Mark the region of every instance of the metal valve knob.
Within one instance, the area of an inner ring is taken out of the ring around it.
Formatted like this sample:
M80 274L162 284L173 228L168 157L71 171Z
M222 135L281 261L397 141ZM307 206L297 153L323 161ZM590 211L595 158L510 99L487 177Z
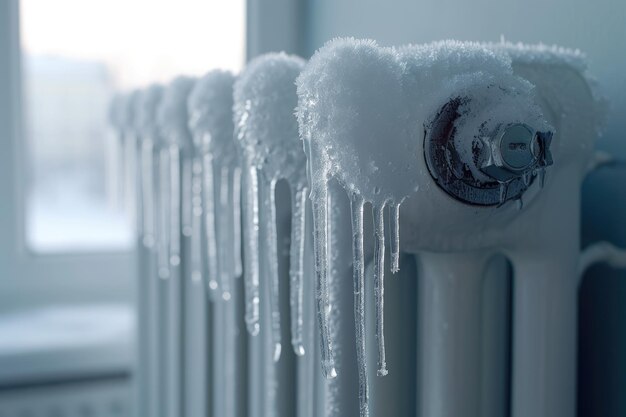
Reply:
M488 156L481 166L481 171L496 181L506 183L517 177L522 177L528 182L533 174L553 164L550 148L553 132L537 132L527 125L518 123L509 125L502 129L500 134L493 137L481 137Z
M463 202L476 205L501 205L510 200L521 200L521 196L538 175L542 187L545 179L545 169L553 163L550 147L553 135L552 131L540 132L523 123L514 123L500 126L494 134L488 136L459 138L455 123L464 115L458 110L462 105L470 102L467 98L455 98L446 103L425 130L424 147L425 159L430 173L438 186L455 198ZM458 141L471 141L472 158L462 157L457 147Z

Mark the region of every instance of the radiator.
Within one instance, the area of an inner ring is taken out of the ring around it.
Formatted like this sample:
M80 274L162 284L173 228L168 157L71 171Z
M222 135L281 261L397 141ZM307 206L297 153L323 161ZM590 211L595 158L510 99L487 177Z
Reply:
M576 401L577 293L581 274L593 263L606 262L618 268L626 265L625 252L604 241L580 251L580 186L587 173L612 159L593 150L601 126L604 103L595 90L581 52L540 45L482 44L453 41L385 48L369 40L337 39L324 46L308 61L282 53L257 57L238 75L215 70L198 79L179 77L169 84L123 94L114 103L113 124L125 141L136 144L140 251L140 336L137 408L140 416L300 417L392 416L453 417L574 417Z

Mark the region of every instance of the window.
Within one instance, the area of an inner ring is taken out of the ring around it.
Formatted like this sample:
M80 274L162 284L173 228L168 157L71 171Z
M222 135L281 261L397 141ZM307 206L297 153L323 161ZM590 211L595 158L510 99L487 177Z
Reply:
M125 325L132 322L137 260L132 236L132 211L124 210L118 199L116 148L107 124L108 102L115 91L140 88L153 82L165 82L179 74L200 75L215 67L238 70L245 60L245 0L0 0L0 318L28 317L29 327L19 320L16 322L23 333L15 335L14 326L6 327L0 339L38 344L37 364L45 365L47 375L110 371L131 356L127 333L133 330ZM40 339L27 337L40 331L37 320L29 320L40 312L55 311L76 316L81 323L64 329L75 335L85 330L100 333L102 343L91 343L89 337L68 337L63 330L64 316L46 334L53 343L39 343ZM15 378L42 378L43 366L29 367L12 360L5 350L0 360L13 366L0 367L0 385ZM117 324L111 321L112 313L119 312ZM102 354L103 349L113 348L112 354ZM72 347L64 343L76 341L79 345ZM121 333L109 332L113 325Z
M153 82L165 82L177 74L200 75L215 67L237 70L243 65L245 56L245 1L149 0L97 0L20 0L24 124L26 161L22 176L25 180L25 242L34 252L66 252L125 249L132 246L132 206L120 203L121 175L120 152L107 124L107 105L115 90L141 87Z

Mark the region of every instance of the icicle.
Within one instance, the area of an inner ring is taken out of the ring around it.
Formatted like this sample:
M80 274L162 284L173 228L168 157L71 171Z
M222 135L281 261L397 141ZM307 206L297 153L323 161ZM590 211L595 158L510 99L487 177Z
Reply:
M232 260L229 259L230 253L230 219L232 214L229 205L229 170L228 166L221 166L218 168L219 176L219 184L216 184L217 188L218 207L215 213L216 229L218 238L217 240L218 268L219 284L221 291L223 300L227 301L230 300L232 295L230 281L232 277Z
M203 159L204 181L204 196L205 218L205 224L207 243L208 271L208 286L212 300L215 296L215 292L218 288L218 272L217 239L215 223L215 209L214 200L215 196L214 189L214 175L213 160L211 154L206 154Z
M173 266L179 266L181 259L181 193L180 189L181 181L181 172L180 149L175 145L169 146L170 158L170 188L171 192L170 199L170 218L169 222L170 234L169 238L170 242L170 264Z
M375 267L374 278L376 309L376 339L378 346L378 376L385 376L388 372L386 362L384 332L384 261L385 248L384 225L384 213L385 204L380 207L373 207L373 215L375 235Z
M526 172L528 173L524 173L522 177L524 185L527 187L529 186L530 182L532 177L530 172Z
M242 264L241 243L241 170L238 166L233 169L232 188L232 203L233 225L233 241L234 274L236 278L242 275L243 268Z
M391 204L389 208L389 219L391 238L391 272L394 274L398 272L400 268L399 267L400 240L399 237L399 214L400 204Z
M278 258L277 247L276 202L275 198L276 180L270 180L263 184L262 193L263 211L268 217L263 221L267 226L265 246L267 250L270 293L271 331L274 346L273 359L275 362L279 360L282 348L281 341L281 322L280 309L279 286Z
M356 347L359 381L359 389L360 417L367 417L369 414L368 397L369 390L367 374L366 351L365 326L365 315L364 250L363 211L363 201L361 197L353 195L351 199L351 209L353 260L354 300Z
M245 297L245 320L248 332L253 336L258 335L260 329L259 316L260 301L259 276L259 213L258 190L258 174L256 168L251 166L247 166L244 172L245 176L244 225L244 258L245 264L244 275Z
M142 191L143 225L143 243L145 247L152 248L155 243L155 204L154 181L154 147L152 141L146 139L142 145L141 169Z
M518 210L522 210L523 208L523 202L521 194L517 200L517 208Z
M292 221L291 236L290 259L290 299L291 321L292 346L296 355L301 356L305 354L303 335L303 287L304 265L305 235L307 187L299 187L295 190L292 190Z
M181 213L182 221L182 235L189 238L192 234L192 223L193 219L192 206L192 192L193 162L191 158L187 157L183 157L182 164L182 215Z
M202 164L199 158L193 160L192 173L192 223L191 246L191 278L193 282L200 282L202 278L202 197Z
M170 167L170 159L168 149L162 149L159 154L160 159L159 170L159 227L160 231L159 236L158 265L158 274L160 278L165 279L170 276L169 253L169 235L170 231L169 226L170 214Z
M329 200L327 184L324 184L318 192L311 199L313 203L314 237L314 250L316 277L316 302L317 306L318 322L320 330L320 350L322 366L322 373L327 378L333 378L337 375L334 362L334 358L331 339L330 338L330 299L328 277L328 271L329 267L328 256L329 245L328 236L328 224Z

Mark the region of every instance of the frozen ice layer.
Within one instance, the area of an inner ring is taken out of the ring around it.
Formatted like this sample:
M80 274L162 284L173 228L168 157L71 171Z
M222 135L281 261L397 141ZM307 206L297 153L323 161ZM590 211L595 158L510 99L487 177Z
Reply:
M274 359L279 359L281 349L280 332L280 315L278 307L278 280L275 217L275 188L278 180L286 179L292 191L293 211L291 270L292 343L296 354L303 354L302 337L302 265L304 246L304 217L306 193L306 160L298 134L298 127L293 113L297 103L297 98L294 82L305 64L301 58L280 53L265 55L251 62L242 74L235 87L235 119L237 123L237 139L242 152L244 171L248 178L246 190L248 197L246 205L247 233L254 233L258 226L258 192L262 188L261 203L264 212L269 215L268 242L272 314L272 333L275 344ZM249 330L254 334L258 328L258 285L257 266L250 265L247 281L247 321ZM257 256L258 248L249 247L247 251ZM250 244L257 244L257 239L245 239Z
M268 216L265 247L268 249L272 323L272 334L275 346L274 359L279 360L282 345L280 337L281 318L279 308L279 285L277 247L275 190L277 182L282 179L286 180L291 189L293 218L291 246L290 289L290 301L292 320L292 345L296 355L304 354L302 335L303 294L302 285L303 273L305 209L308 190L306 174L306 160L298 132L298 125L294 113L297 103L295 80L303 68L305 61L298 57L280 53L263 55L252 61L242 73L234 88L235 105L236 135L241 152L244 174L246 178L246 258L258 264L258 242L259 210ZM259 295L258 265L250 264L246 271L246 294L247 304L246 321L252 335L258 332L259 321L258 313Z
M165 142L169 144L169 158L165 153L161 154L161 167L162 173L160 181L162 204L169 204L168 220L167 224L170 256L170 264L176 268L181 262L181 234L191 235L191 209L190 205L191 197L191 168L188 158L192 149L192 141L188 126L188 117L187 100L195 81L193 78L181 76L176 78L166 86L160 103L157 110L157 124ZM181 184L185 187L181 191ZM169 178L166 178L169 170Z
M316 52L297 81L299 99L297 117L310 168L311 196L314 212L314 232L316 253L325 254L328 249L326 231L328 227L327 200L329 179L334 178L344 187L352 202L353 245L355 292L355 312L357 339L362 339L365 302L361 294L364 289L363 220L363 204L372 203L375 237L374 266L374 289L376 304L376 336L378 352L378 376L387 374L384 337L384 302L385 214L388 213L391 241L391 270L398 271L400 205L408 198L420 202L420 196L433 194L433 179L429 174L424 157L425 136L434 120L450 102L457 103L453 120L454 146L463 169L458 175L471 175L479 181L494 181L480 170L475 159L476 147L483 146L483 138L493 135L504 126L514 124L530 125L538 131L552 131L536 102L533 85L513 73L511 56L503 50L475 43L450 41L396 48L379 47L373 40L335 39ZM363 340L356 340L361 382L365 387L360 390L362 415L367 415L366 365ZM323 259L315 264L318 279L325 279L328 267L327 260ZM410 214L420 216L416 209ZM429 241L424 236L420 243Z
M232 110L233 104L233 87L236 77L229 71L215 70L210 72L198 80L188 99L189 119L189 127L192 133L194 146L203 153L210 153L213 157L222 161L231 160L236 157L237 152L233 136L234 127Z
M169 177L169 171L162 173L160 169L167 169L169 165L160 166L161 153L168 154L167 149L169 145L161 133L157 118L157 113L163 97L164 87L158 84L152 84L140 92L135 103L135 111L134 129L142 143L141 152L141 192L144 226L144 244L148 247L156 246L158 274L162 279L170 276L169 263L169 231L166 231L169 220L169 191L158 190L159 187L163 189L167 188L169 183L165 177Z
M137 103L135 123L135 128L144 140L149 139L155 142L159 141L160 136L156 118L157 110L162 98L163 92L163 86L156 84L154 84L149 86L141 92Z
M455 122L455 148L474 178L487 182L492 180L483 173L475 163L471 163L475 153L473 147L482 146L479 138L493 136L502 125L515 124L527 124L539 131L552 131L535 100L533 84L513 74L510 56L500 51L493 50L477 43L467 43L452 41L444 41L426 45L402 47L399 51L400 59L406 63L405 76L409 88L405 88L407 108L412 117L421 122L418 131L411 136L420 135L443 106L452 100L459 99L462 103L457 111L460 115Z
M213 70L198 80L188 99L189 125L197 158L201 159L194 169L197 185L194 189L199 198L193 200L203 203L195 208L196 212L204 211L206 233L209 271L208 276L208 286L213 299L217 290L221 295L221 299L227 301L231 299L231 280L241 274L240 231L240 173L237 150L233 136L233 87L236 77L228 71ZM198 235L201 222L197 222L193 236Z
M118 195L125 209L134 216L134 207L133 203L134 195L134 166L135 148L137 137L137 133L135 129L136 111L137 104L140 94L139 90L132 90L116 96L112 102L111 117L117 135L116 151L117 189ZM141 224L137 223L137 233L142 234Z
M587 71L588 68L585 54L579 50L562 47L557 45L535 44L525 44L520 42L516 43L504 41L496 43L490 43L484 44L484 46L495 51L500 51L505 53L510 56L513 61L526 63L560 65L566 65L575 69L589 78L591 78Z
M115 182L116 205L118 204L134 218L135 213L134 200L134 163L136 139L135 122L135 117L136 103L140 93L136 90L115 94L111 100L108 111L109 122L113 129L113 135L116 139L113 143L114 148ZM141 222L136 222L137 229L136 231L139 236L143 234Z
M349 193L355 193L376 205L392 202L399 204L420 186L418 173L421 161L416 156L421 149L420 141L424 128L443 105L452 98L462 96L475 100L476 105L466 110L479 111L485 114L464 120L465 125L455 127L469 131L457 137L475 136L480 133L475 123L488 122L481 130L492 130L496 125L521 121L536 125L537 129L548 128L534 100L531 84L513 74L510 57L479 44L447 41L426 45L402 47L398 49L379 47L374 42L350 39L339 39L329 43L314 56L298 81L300 101L298 115L303 139L312 135L310 152L321 162L316 176L312 178L313 193L317 192L331 175L340 181ZM470 147L473 141L462 141L460 147ZM471 157L471 149L466 149L466 154Z
M143 231L143 244L149 248L153 247L156 241L157 219L155 186L156 182L155 167L155 147L162 145L158 127L156 121L156 110L161 100L163 88L155 84L140 91L135 102L134 130L141 144L138 148L139 152L140 193L142 213Z
M205 255L208 267L204 281L214 308L214 330L217 342L214 346L216 367L213 372L221 377L214 408L216 415L233 416L237 414L238 358L237 349L239 329L236 323L239 299L235 280L239 279L242 272L241 262L240 215L240 171L238 153L234 138L233 109L233 87L236 77L233 73L221 70L212 70L199 78L189 96L187 104L189 115L188 123L194 147L193 192L194 211L191 251L192 268L198 263L198 274L201 278L202 260ZM204 252L201 243L203 237L206 243Z
M194 85L195 79L184 76L179 76L170 82L165 88L161 102L157 111L157 122L160 128L162 134L166 141L182 148L188 148L191 144L191 139L188 127L188 118L187 99Z
M414 187L412 179L418 175L406 171L415 168L409 163L401 163L417 151L417 144L410 143L402 117L402 68L393 49L380 47L371 40L339 39L329 43L315 54L297 81L299 100L297 116L309 163L314 223L317 280L325 282L328 275L328 261L326 255L328 251L328 180L334 176L351 196L353 217L352 225L362 229L353 231L354 280L355 292L355 313L357 336L357 357L359 364L361 415L367 415L367 388L364 339L365 317L363 238L363 204L370 201L375 209L376 253L375 283L378 311L377 332L380 336L379 375L387 374L383 338L383 272L385 247L383 214L386 205L396 206Z
M411 185L404 181L396 181L394 185L400 190L382 186L392 174L404 174L406 166L393 166L385 157L390 151L399 156L416 149L417 143L411 149L407 135L402 132L405 128L402 124L402 68L393 49L380 47L372 40L339 39L329 43L314 55L297 82L299 95L298 116L302 136L313 160L312 195L321 192L330 176L336 177L349 193L357 193L366 200L380 204L391 199L400 199L411 190Z
M600 134L605 124L608 106L607 99L600 93L596 79L589 73L587 62L586 55L578 49L565 48L557 45L514 43L504 41L497 43L493 43L485 44L488 48L505 53L511 58L513 67L537 65L559 67L565 66L578 73L584 80L590 88L595 101L595 107L594 122L598 133Z
M328 273L328 262L325 258L329 245L328 241L327 184L330 177L335 177L351 197L353 215L359 215L352 224L362 226L363 204L371 202L374 210L376 246L375 289L377 304L377 330L379 350L379 375L387 374L383 335L384 327L383 315L385 234L383 218L387 205L393 214L405 197L416 189L417 167L412 163L420 145L408 135L407 116L403 101L403 68L394 49L380 47L372 40L338 39L329 43L314 55L297 82L299 99L298 114L300 129L309 161L314 222L315 252L323 258L315 264L318 280L325 281ZM354 231L353 246L355 291L355 313L357 333L362 337L365 304L363 270L364 266L362 230ZM366 377L364 344L357 340L361 384L366 385ZM391 228L394 239L393 249L399 249L398 217L390 216ZM392 270L398 271L399 252L392 252ZM360 389L362 407L367 407L366 389Z
M264 55L250 62L235 86L235 117L239 122L237 129L237 137L244 156L252 165L261 171L263 176L269 180L283 178L293 181L302 181L303 171L300 166L306 163L298 133L298 125L294 115L298 100L296 93L295 80L306 63L302 58L282 53Z

